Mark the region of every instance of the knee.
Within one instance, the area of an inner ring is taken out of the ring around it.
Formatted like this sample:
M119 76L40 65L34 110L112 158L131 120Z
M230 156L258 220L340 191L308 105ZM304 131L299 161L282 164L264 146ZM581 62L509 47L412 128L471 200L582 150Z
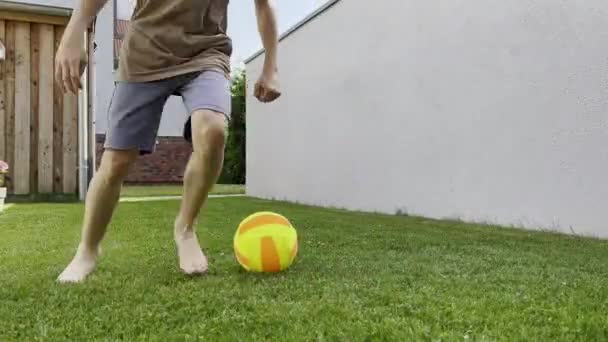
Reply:
M100 173L106 183L113 184L122 182L128 173L129 168L133 163L137 156L137 151L120 151L108 150L104 152L99 170Z
M227 134L226 130L227 126L226 121L222 114L208 111L201 111L193 115L192 135L193 135L194 150L207 149L223 149L224 147Z

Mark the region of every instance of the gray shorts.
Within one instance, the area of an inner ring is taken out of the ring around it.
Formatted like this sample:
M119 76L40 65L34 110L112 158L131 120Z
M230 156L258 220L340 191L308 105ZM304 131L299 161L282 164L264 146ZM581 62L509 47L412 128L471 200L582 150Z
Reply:
M154 151L155 146L164 106L169 97L173 95L181 96L187 110L190 115L197 110L205 109L215 111L229 119L231 108L230 80L220 71L203 71L151 82L117 82L115 87L108 114L108 125L104 147L107 149L122 150L139 149L140 154L148 154ZM191 142L190 119L184 124L184 138Z

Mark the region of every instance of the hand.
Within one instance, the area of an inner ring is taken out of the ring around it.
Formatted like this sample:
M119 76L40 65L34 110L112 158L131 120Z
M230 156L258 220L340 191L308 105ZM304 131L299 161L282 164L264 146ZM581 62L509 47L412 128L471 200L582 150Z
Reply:
M262 74L256 83L254 89L254 96L260 101L266 103L271 102L275 100L281 96L281 93L279 89L278 78L278 74L275 70L271 72L263 72Z
M70 92L77 95L78 90L82 88L81 81L81 76L86 65L86 57L83 45L80 40L66 34L63 38L57 52L55 60L55 79L61 89L65 93Z

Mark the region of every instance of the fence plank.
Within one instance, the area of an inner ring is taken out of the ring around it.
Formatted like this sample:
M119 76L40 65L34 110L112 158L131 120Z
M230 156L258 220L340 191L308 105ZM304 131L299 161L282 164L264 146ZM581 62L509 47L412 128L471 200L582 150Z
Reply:
M5 79L5 62L1 62L0 65L0 160L7 160L6 149L6 143L7 131L5 123L6 123L6 102L5 98L6 94L5 87L6 86ZM4 45L6 41L5 28L5 20L0 20L0 41L4 46L6 55L6 45Z
M40 50L40 61L38 66L39 80L39 106L38 117L39 123L38 128L39 132L38 157L38 191L42 193L48 193L53 192L53 136L54 88L54 29L53 25L39 24Z
M14 168L15 172L14 187L15 194L28 194L30 190L29 178L30 172L30 118L31 114L30 89L30 73L31 69L30 60L30 23L17 22L15 28L15 51L16 55L15 62L15 162Z
M30 177L30 192L34 193L38 192L38 151L39 141L38 132L39 120L38 116L39 106L39 72L38 68L40 60L39 49L39 25L33 22L30 26L30 52L31 56L30 67L31 76L30 81L30 102L31 106L30 117Z
M63 113L63 94L57 83L54 79L53 120L53 190L55 193L59 193L63 192ZM62 36L64 32L64 26L55 26L54 39L55 39L54 52L56 53L58 47Z
M9 164L10 168L9 173L10 180L7 185L10 193L14 192L14 181L13 181L15 173L14 162L15 110L14 106L15 102L14 94L15 96L15 22L7 21L5 31L6 62L5 65L5 87L6 117L5 126L7 132L5 150L6 160Z

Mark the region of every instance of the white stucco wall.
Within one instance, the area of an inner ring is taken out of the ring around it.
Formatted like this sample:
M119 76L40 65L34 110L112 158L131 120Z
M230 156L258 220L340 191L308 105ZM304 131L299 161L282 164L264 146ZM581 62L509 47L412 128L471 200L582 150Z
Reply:
M173 96L168 99L164 109L159 130L159 136L182 136L185 122L187 121L189 115L180 97Z
M319 205L391 213L399 211L435 218L451 218L532 228L546 228L562 232L608 237L608 60L608 3L604 0L554 1L495 0L441 1L385 0L371 7L366 0L343 0L284 40L280 47L280 65L283 96L277 103L261 104L249 94L247 100L247 188L250 195ZM263 54L246 65L250 91L260 70Z

